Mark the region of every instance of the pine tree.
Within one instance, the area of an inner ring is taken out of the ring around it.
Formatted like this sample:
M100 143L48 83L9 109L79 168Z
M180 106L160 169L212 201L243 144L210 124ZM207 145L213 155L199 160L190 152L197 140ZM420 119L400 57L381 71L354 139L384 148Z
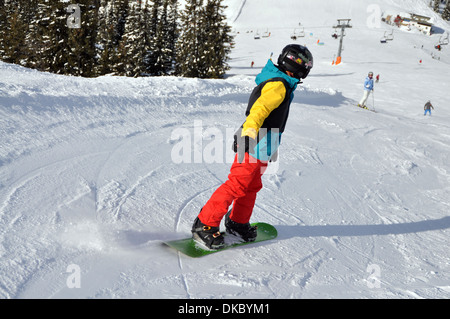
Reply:
M111 2L107 0L101 0L98 12L98 28L96 44L96 55L97 59L96 74L99 75L103 75L112 73L112 67L111 69L113 51L116 47L114 43L115 31L115 25L113 11L113 7Z
M56 0L49 0L52 5L52 14L50 18L49 33L51 44L51 49L47 52L50 63L50 72L61 74L69 74L67 70L67 65L69 53L73 49L69 46L68 39L69 29L67 25L67 20L69 16L67 12L67 3Z
M125 75L126 71L126 66L125 62L126 58L126 52L125 43L122 39L125 32L125 28L130 6L128 0L114 0L115 4L114 17L116 20L114 31L113 44L116 47L111 51L112 56L110 60L111 62L111 68L115 75Z
M166 68L166 74L170 74L174 73L175 69L176 57L176 43L179 36L178 21L178 0L168 0L168 5L167 30L167 41L165 58Z
M1 0L0 1L0 59L3 60L5 46L4 48L4 37L6 34L6 12L5 1Z
M68 28L68 44L69 50L67 54L67 62L65 65L65 73L68 74L87 77L91 77L96 76L95 68L96 60L96 48L95 50L97 31L97 24L99 1L85 0L78 0L77 6L80 8L82 15L80 28Z
M29 48L29 55L27 61L27 66L43 71L50 71L54 72L58 71L54 68L55 62L55 55L60 53L57 47L59 40L56 36L55 21L55 15L58 3L54 0L51 0L44 3L38 3L37 10L35 16L30 26L30 31L27 35L26 40L27 47Z
M3 60L10 63L25 64L26 53L25 38L27 27L25 23L25 9L18 0L6 0L2 8L2 13L3 19L0 27L2 35L0 39L0 54Z
M440 13L440 6L441 0L434 0L433 9L435 12Z
M145 58L148 46L146 34L145 32L146 26L144 13L146 9L146 3L143 8L140 3L132 4L131 10L127 18L124 36L123 37L123 44L125 52L125 75L137 77L146 73Z
M167 74L167 68L168 58L167 53L169 53L167 49L168 45L167 43L168 29L167 21L168 17L168 2L164 0L160 8L160 12L158 16L156 32L154 37L153 50L152 54L153 58L151 66L152 74L157 76Z
M202 73L200 69L201 68L200 53L199 47L201 42L201 37L202 35L200 21L203 0L187 0L184 11L180 14L180 28L181 32L176 45L177 56L176 57L177 62L176 65L176 74L185 77L198 77Z
M177 23L178 13L177 8L178 4L178 0L153 0L147 11L146 21L148 21L145 32L148 46L145 61L147 69L147 74L152 75L163 75L172 74L174 70L175 56L175 43L178 37L177 30Z
M157 65L157 62L161 48L159 46L160 37L158 37L158 32L160 17L162 9L162 0L151 0L148 8L146 20L147 20L146 32L148 37L148 49L145 60L146 62L146 72L149 74L154 75L158 73L156 65Z
M222 5L222 0L208 0L203 14L205 21L202 27L205 32L205 40L203 43L203 53L202 57L203 63L206 66L205 73L200 76L210 78L221 78L229 68L227 61L231 48L232 36L229 35L231 28L227 25L224 11L226 7Z
M125 75L125 52L123 37L125 31L126 23L130 8L128 0L100 0L98 15L98 30L96 44L96 56L97 60L96 75L102 75L106 74Z
M447 1L446 5L442 14L442 18L447 21L450 20L450 1Z
M185 11L181 14L181 34L177 43L177 74L183 76L189 77L210 78L221 78L229 68L227 62L231 48L230 44L233 38L229 35L231 28L227 25L224 10L226 7L222 4L222 0L207 0L206 6L203 6L203 0L188 0Z

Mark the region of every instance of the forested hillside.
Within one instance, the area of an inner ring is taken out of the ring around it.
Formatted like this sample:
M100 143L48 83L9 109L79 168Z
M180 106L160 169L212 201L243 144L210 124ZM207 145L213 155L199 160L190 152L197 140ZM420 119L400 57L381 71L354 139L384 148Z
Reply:
M180 5L178 0L155 0L151 1L125 0L81 0L74 4L59 0L40 1L34 0L0 0L0 57L3 61L53 73L92 77L108 74L129 76L174 75L207 78L221 78L228 69L227 61L232 41L223 10L222 0L187 1L185 7Z

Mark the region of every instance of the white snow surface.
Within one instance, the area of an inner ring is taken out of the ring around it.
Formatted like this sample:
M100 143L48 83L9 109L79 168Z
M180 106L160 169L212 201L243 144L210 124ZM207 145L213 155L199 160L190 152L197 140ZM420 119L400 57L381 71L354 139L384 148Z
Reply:
M433 47L445 33L428 36L396 29L370 17L379 11L412 12L433 17L441 33L450 31L450 26L427 7L428 0L373 0L369 6L366 1L334 0L313 1L301 0L228 0L227 14L236 36L229 72L223 81L173 77L128 78L107 76L91 79L54 75L0 62L0 298L367 298L450 298L450 99L449 94L450 46L439 52ZM226 180L232 160L231 134L242 122L255 77L272 53L275 60L283 46L294 41L289 37L300 21L307 35L295 42L308 45L315 58L313 72L296 91L278 160L263 178L264 188L259 192L252 220L273 223L280 233L276 240L229 250L197 259L187 257L161 244L165 240L190 236L191 223L215 189ZM369 70L381 76L369 105L376 113L355 107L363 93L363 82ZM331 65L339 44L331 35L339 18L351 18L353 27L346 31L341 65ZM385 32L394 30L394 40L382 45L379 40ZM435 107L431 116L423 116L423 106L429 99ZM253 39L255 31L272 33L269 38Z

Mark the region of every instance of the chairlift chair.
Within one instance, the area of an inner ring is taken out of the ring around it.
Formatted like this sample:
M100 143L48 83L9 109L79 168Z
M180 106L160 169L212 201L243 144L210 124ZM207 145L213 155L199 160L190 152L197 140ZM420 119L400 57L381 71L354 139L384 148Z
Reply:
M293 40L297 40L297 37L296 30L295 28L293 33L292 33L290 38Z
M304 28L303 26L302 28L298 34L296 35L299 37L305 37L305 33Z
M385 36L386 40L390 41L394 40L393 30L392 29L390 33L386 35L386 31L385 33Z

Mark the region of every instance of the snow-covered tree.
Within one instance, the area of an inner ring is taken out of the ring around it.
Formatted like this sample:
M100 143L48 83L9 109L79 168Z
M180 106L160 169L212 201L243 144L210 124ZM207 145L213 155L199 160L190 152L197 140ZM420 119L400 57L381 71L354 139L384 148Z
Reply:
M172 71L172 67L174 60L174 44L176 40L176 26L174 22L176 18L176 1L163 0L159 11L156 32L154 36L154 42L152 48L152 58L150 67L153 75L167 75Z
M450 21L450 1L447 1L446 5L443 11L442 16L443 19L448 21L449 19Z
M227 25L224 13L225 6L222 5L222 0L207 0L206 5L203 6L203 0L188 0L184 11L181 15L180 37L177 43L177 74L188 77L213 78L221 78L228 68L227 62L229 53L231 49L230 43L233 40L229 34L231 28Z
M96 60L96 50L97 28L98 9L100 4L100 0L78 0L77 6L79 7L82 14L82 18L80 22L80 28L68 28L67 33L68 31L68 52L66 57L67 61L65 65L65 73L78 76L92 77L97 75L95 70Z
M201 73L201 54L200 49L202 32L200 22L203 0L187 0L184 11L180 15L180 36L177 42L176 51L177 51L176 62L176 74L187 77L199 77Z
M230 34L231 28L227 25L224 10L226 7L222 4L222 0L208 0L205 8L203 12L204 20L204 25L201 25L205 32L203 46L203 55L202 59L206 65L204 77L209 78L221 78L229 68L227 62L229 53L231 52L231 47L232 37Z
M27 59L27 65L40 70L64 74L64 66L67 61L68 45L67 40L68 36L67 19L66 4L56 0L49 0L45 2L39 2L35 16L30 25L30 31L26 38L29 55Z
M28 7L24 1L14 0L5 0L0 6L0 56L5 61L10 63L25 64L25 61L27 54L25 43L26 34L28 30L27 22L28 18L27 11Z
M133 77L142 76L146 71L145 60L148 49L148 40L146 32L146 24L145 17L146 5L142 6L139 2L134 5L132 5L126 21L125 31L123 36L122 43L125 54L124 56L125 60L125 76L135 76Z
M440 13L440 6L441 0L434 0L433 5L433 10L438 13Z

